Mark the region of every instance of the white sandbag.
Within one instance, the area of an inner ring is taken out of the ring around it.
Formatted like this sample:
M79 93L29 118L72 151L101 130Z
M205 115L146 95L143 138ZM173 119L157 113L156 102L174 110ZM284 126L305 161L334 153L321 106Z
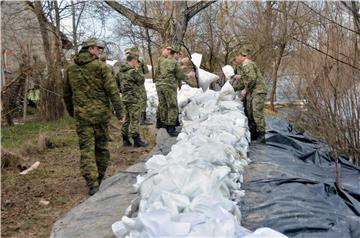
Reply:
M190 87L189 85L185 84L183 85L182 85L181 89L177 91L178 108L181 110L192 100L190 99L196 95L198 95L202 92L201 89L197 88Z
M114 66L118 61L119 60L106 60L106 64L111 65L109 66Z
M245 236L243 237L246 238L286 238L288 237L284 235L279 232L274 230L270 228L264 227L265 228L260 228L256 230L252 233Z
M193 53L191 56L191 60L196 67L199 68L201 64L202 59L202 55L198 53Z
M199 68L198 70L198 74L199 86L203 89L201 90L206 91L209 87L211 83L219 79L219 76L215 74L211 73Z
M235 98L236 94L233 87L232 86L229 82L228 80L223 86L220 91L220 94L218 99L224 101L233 101Z
M236 74L235 73L233 67L230 65L226 65L222 67L222 70L224 74L226 79L228 80L231 79L232 76Z
M150 73L152 69L152 66L151 65L147 65L147 67L149 71Z
M208 72L202 69L200 69L200 67L202 59L202 55L198 53L194 53L191 55L191 59L194 64L195 65L199 83L200 89L201 87L203 91L206 91L209 87L211 83L219 79L219 76L215 74Z

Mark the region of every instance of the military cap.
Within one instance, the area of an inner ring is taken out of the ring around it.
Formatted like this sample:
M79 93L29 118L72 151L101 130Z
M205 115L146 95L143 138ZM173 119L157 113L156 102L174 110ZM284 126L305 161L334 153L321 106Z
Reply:
M135 46L136 47L127 48L124 50L125 54L133 53L134 54L139 54L139 49Z
M93 37L91 37L89 38L84 41L83 40L82 47L85 48L93 46L96 46L100 48L105 48L105 46L104 42L100 41Z
M170 47L170 44L168 43L162 43L160 47L162 49Z
M239 51L238 54L242 54L240 55L247 56L249 54L250 50L250 49L246 47L242 47Z
M132 53L134 52L128 52L126 55L126 60L129 61L134 60L132 59L137 59L138 60L139 59L139 55L137 54Z
M166 47L168 49L175 52L180 52L180 47L175 45L170 45Z

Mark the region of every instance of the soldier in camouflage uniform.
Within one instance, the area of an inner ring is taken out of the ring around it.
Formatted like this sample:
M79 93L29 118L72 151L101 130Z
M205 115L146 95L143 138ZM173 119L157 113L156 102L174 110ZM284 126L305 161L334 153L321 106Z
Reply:
M117 81L120 86L126 111L126 120L122 128L122 132L123 142L124 146L130 146L132 145L129 139L129 134L131 135L134 141L134 147L145 147L146 145L141 139L139 134L140 128L140 115L143 109L143 93L142 88L144 84L144 78L140 68L138 66L138 56L132 53L128 53L126 57L127 63L121 65L119 71L116 76Z
M194 77L195 74L193 72L188 76L184 74L177 61L175 57L179 50L173 46L165 47L169 51L169 55L167 57L160 60L160 65L158 65L156 83L156 87L158 95L159 103L157 110L157 114L159 117L160 123L167 131L170 136L177 136L176 127L178 123L178 116L179 112L177 102L177 89L181 81L184 81L189 84L194 86L189 77Z
M161 47L161 56L158 58L157 67L155 71L155 75L153 81L156 85L156 83L160 75L160 66L165 59L170 55L170 45L168 44L162 44ZM157 110L156 119L156 127L157 129L161 128L165 128L165 125L161 123L160 118L160 114L159 116L160 110ZM159 103L158 105L166 103L164 102L159 100L163 100L161 99L158 96ZM156 87L157 95L161 94L160 93L158 89L158 87Z
M145 63L144 58L140 56L140 53L138 48L136 47L131 47L133 48L129 48L125 49L125 55L127 55L130 53L131 53L138 56L138 64L137 68L138 68L140 73L141 73L143 78L143 82L145 82L145 74L149 73L149 70L146 64ZM140 88L141 91L143 96L142 99L142 106L140 120L140 124L150 125L152 124L151 122L146 120L146 115L147 97L145 87L144 83L143 83Z
M123 123L123 106L116 83L109 68L105 63L101 62L98 58L104 45L94 38L90 38L83 43L82 48L74 59L75 63L68 66L65 71L64 76L63 95L65 104L68 112L76 121L76 129L79 139L79 143L81 155L80 162L80 168L82 176L84 177L89 188L89 194L92 195L98 191L98 188L105 174L108 164L110 158L110 154L107 148L109 136L108 126L112 111L111 104L114 108L118 119Z
M258 67L254 62L247 58L248 50L244 48L235 56L234 62L235 66L234 68L235 74L233 78L235 81L233 86L236 91L241 91L240 93L243 98L245 98L245 112L248 118L249 125L251 134L253 139L255 139L259 142L263 142L265 134L264 107L266 98L267 90L265 81Z

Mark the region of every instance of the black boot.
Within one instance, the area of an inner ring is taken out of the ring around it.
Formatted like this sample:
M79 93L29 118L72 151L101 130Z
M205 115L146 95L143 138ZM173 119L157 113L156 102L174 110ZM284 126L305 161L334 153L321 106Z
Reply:
M171 137L177 137L179 133L176 131L176 127L173 125L169 125L171 126L166 126L166 129L168 133Z
M146 147L147 145L146 143L142 141L139 134L137 134L132 137L134 141L134 147Z
M97 191L98 193L98 188L100 187L96 184L89 186L89 190L88 194L91 196L95 194Z
M123 141L123 146L132 146L132 144L129 139L128 135L122 135Z
M145 112L141 112L140 119L140 125L144 125L145 123L146 117L146 113Z
M103 179L104 179L104 175L99 175L98 178L98 182L99 186L100 186Z
M160 121L161 120L157 118L156 123L156 127L157 129L164 128L165 128L165 125Z

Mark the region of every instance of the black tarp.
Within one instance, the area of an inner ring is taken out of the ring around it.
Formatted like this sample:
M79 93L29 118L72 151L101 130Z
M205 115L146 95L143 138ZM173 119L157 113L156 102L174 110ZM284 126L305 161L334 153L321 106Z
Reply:
M266 144L251 144L249 156L252 161L245 171L243 188L246 194L241 204L241 210L243 215L242 222L243 226L252 230L261 227L270 227L290 237L345 237L360 238L360 168L355 166L345 157L339 157L340 171L342 188L337 187L335 183L335 163L329 147L317 141L307 133L299 132L285 120L277 117L269 117L265 119L267 125Z

